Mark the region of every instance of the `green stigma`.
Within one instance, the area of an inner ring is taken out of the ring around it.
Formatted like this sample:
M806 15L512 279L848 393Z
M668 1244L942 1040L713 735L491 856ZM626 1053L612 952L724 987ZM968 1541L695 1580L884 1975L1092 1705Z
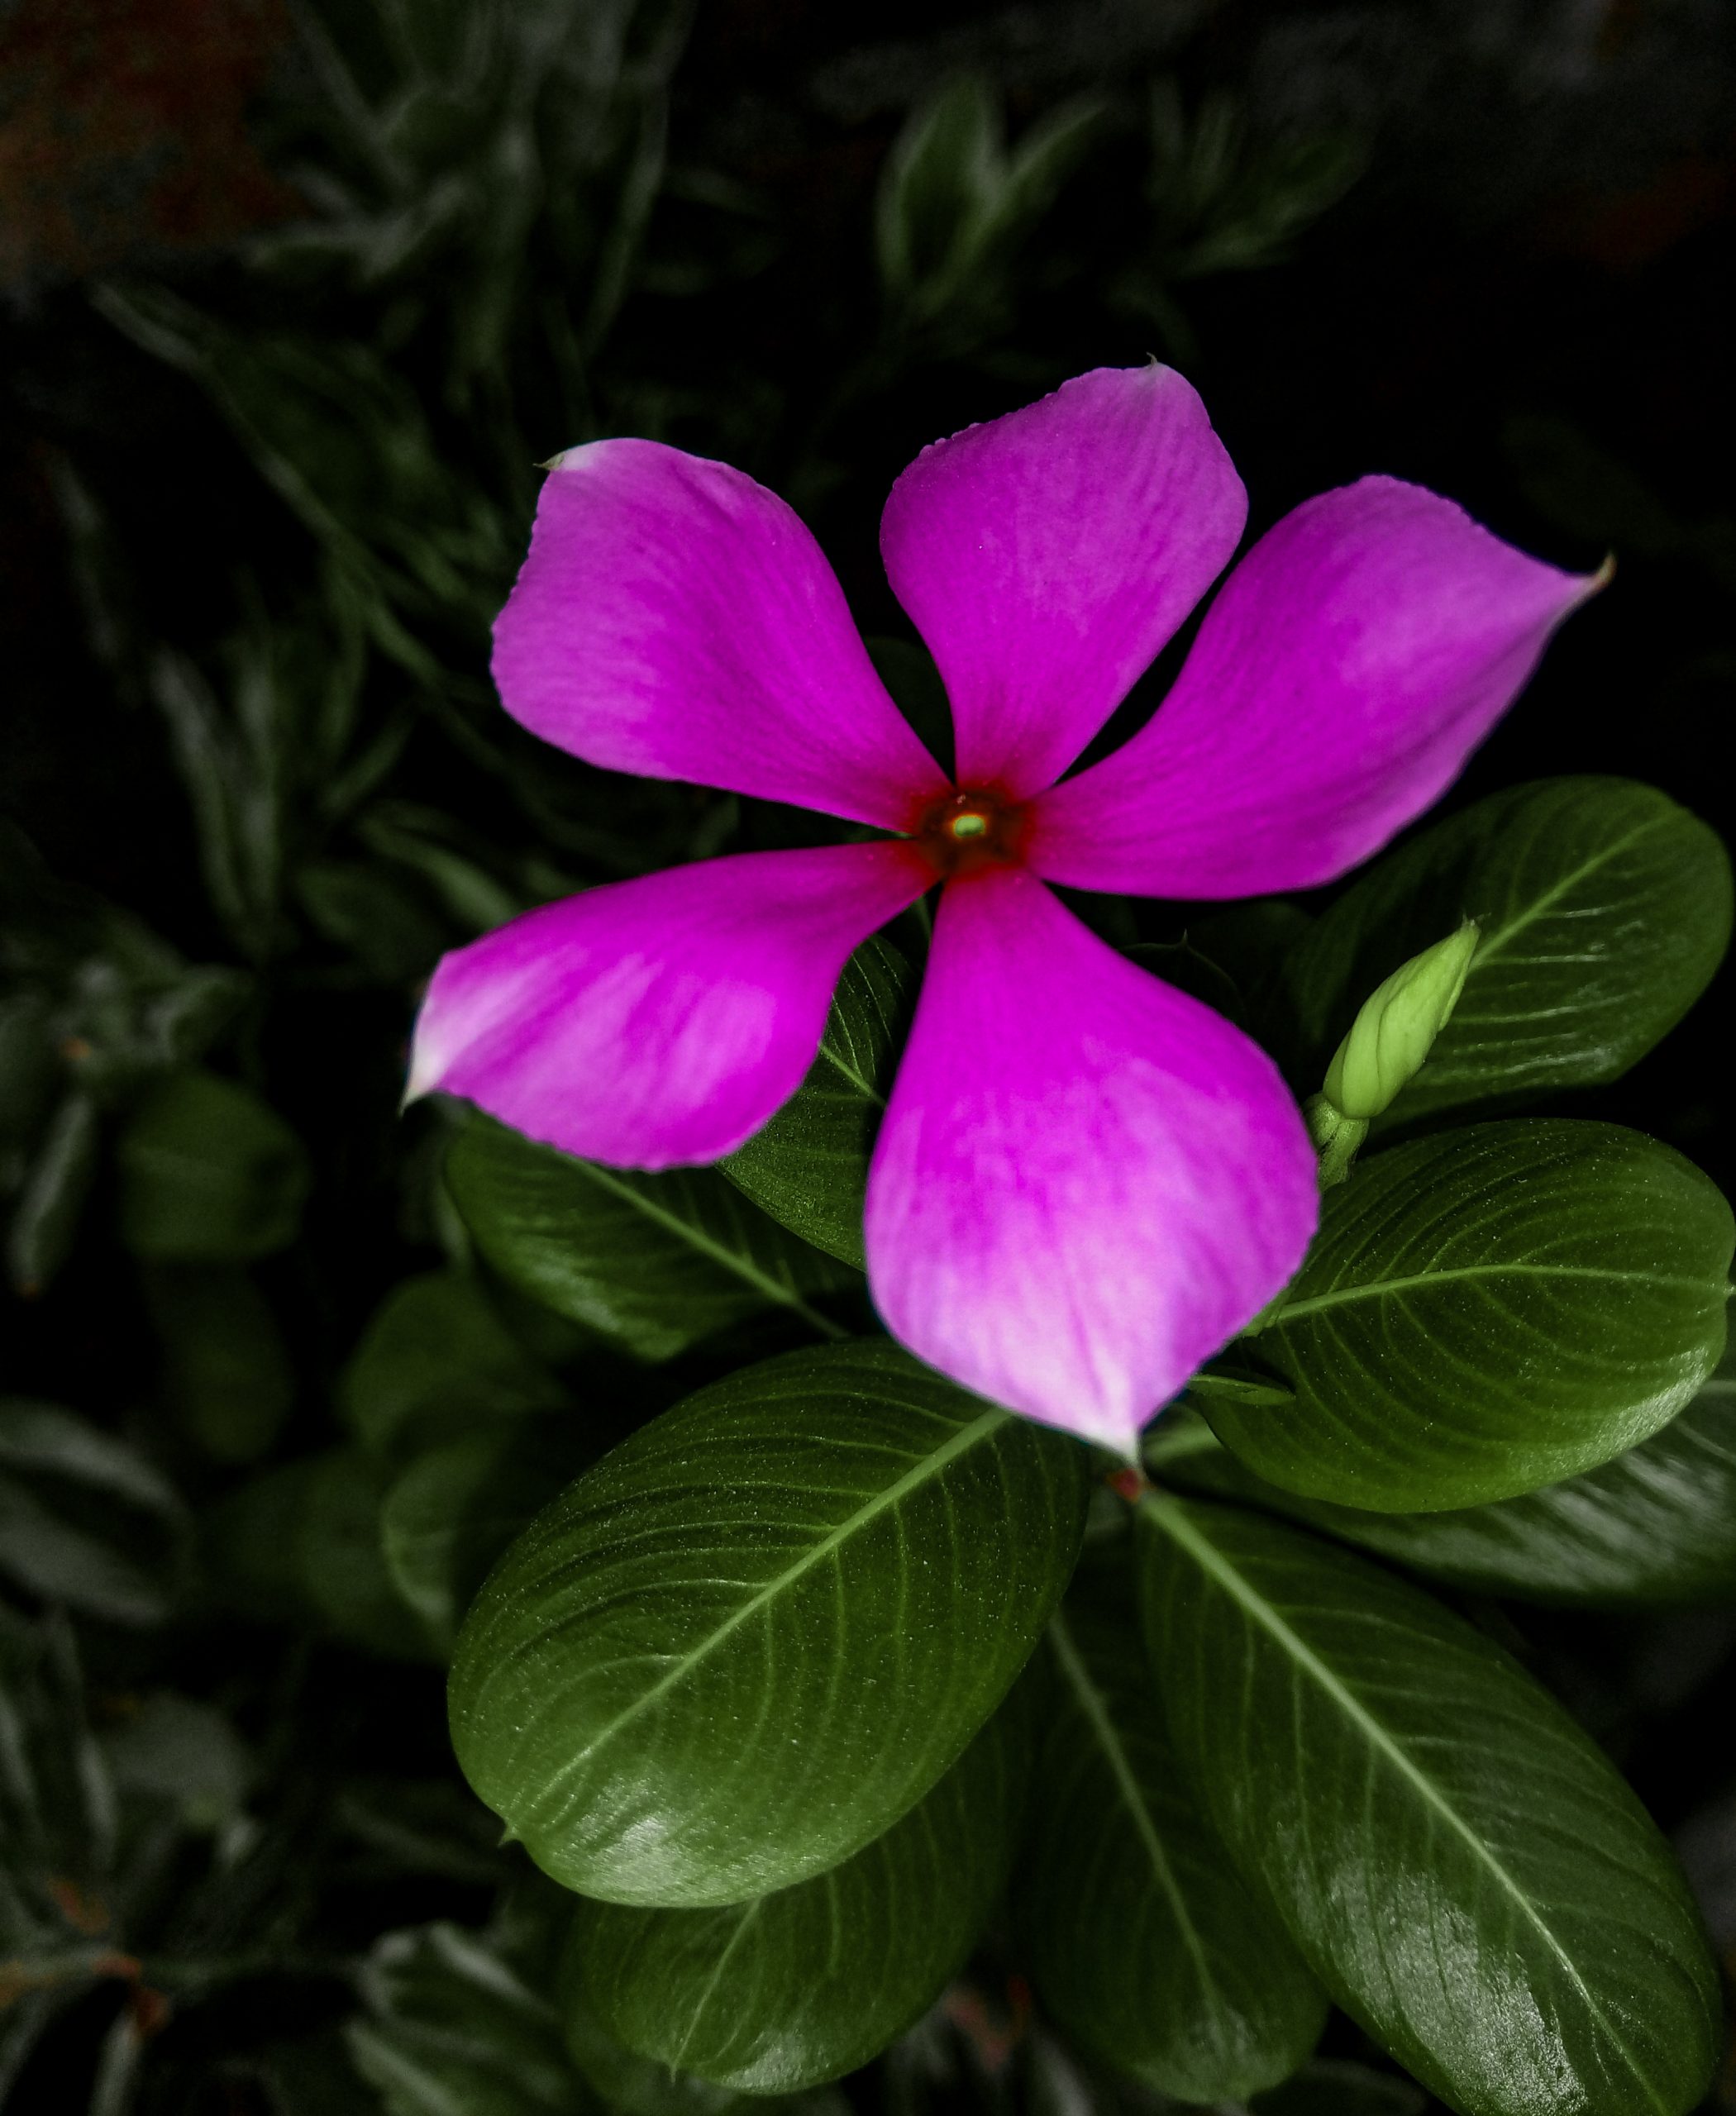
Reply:
M980 813L967 812L951 818L948 827L951 835L957 839L973 838L987 834L988 819Z

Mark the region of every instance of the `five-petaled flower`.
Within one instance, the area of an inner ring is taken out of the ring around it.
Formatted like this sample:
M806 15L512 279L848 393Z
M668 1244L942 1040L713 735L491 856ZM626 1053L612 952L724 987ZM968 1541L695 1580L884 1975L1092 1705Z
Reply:
M788 506L736 469L643 440L602 440L560 456L544 486L528 559L497 626L494 672L506 708L533 732L596 765L800 804L895 834L875 842L732 855L598 889L531 913L441 963L417 1026L412 1092L443 1088L569 1153L644 1170L714 1160L742 1143L796 1090L816 1054L842 964L862 939L941 883L925 984L870 1164L865 1231L870 1289L888 1329L919 1356L990 1399L1129 1452L1144 1422L1280 1289L1300 1263L1317 1220L1314 1161L1300 1114L1270 1060L1237 1028L1095 938L1047 885L1191 899L1233 898L1323 884L1371 854L1440 794L1528 678L1553 627L1597 584L1528 558L1425 489L1373 477L1300 505L1249 550L1211 603L1172 691L1147 726L1099 763L1062 777L1232 556L1246 521L1245 492L1193 388L1155 365L1086 374L1037 403L928 447L894 485L880 528L887 575L943 676L955 719L956 775L948 780L879 682L820 550Z

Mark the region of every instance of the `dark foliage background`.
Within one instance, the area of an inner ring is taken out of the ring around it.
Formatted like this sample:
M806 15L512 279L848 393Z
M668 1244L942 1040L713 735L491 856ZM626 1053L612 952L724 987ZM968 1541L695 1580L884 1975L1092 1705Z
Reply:
M1443 489L1519 546L1576 567L1617 553L1615 584L1571 625L1450 803L1538 774L1611 771L1654 783L1731 835L1733 784L1719 743L1735 696L1735 50L1721 0L1306 5L1264 0L1041 0L1009 7L806 0L10 0L0 7L0 665L6 678L0 1170L12 1228L0 1389L76 1411L116 1451L82 1473L46 1438L0 1501L8 1842L41 1968L0 1967L0 2085L18 2109L304 2110L442 2107L414 2084L465 1975L424 1934L452 1919L535 1986L546 1918L451 1771L437 1680L398 1611L332 1586L323 1610L259 1575L277 1529L234 1511L261 1472L329 1449L358 1400L353 1353L384 1297L458 1241L435 1186L441 1119L395 1109L417 987L443 948L560 889L731 846L792 842L802 819L688 789L625 788L536 749L489 703L485 630L521 554L540 460L592 434L646 432L738 464L789 496L815 527L909 709L922 709L921 660L879 574L874 531L886 484L921 443L1099 365L1166 358L1196 381L1252 492L1255 530L1318 488L1380 469ZM1608 1618L1490 1616L1595 1731L1681 1846L1721 1945L1736 1944L1736 1789L1720 1725L1736 1618ZM992 1962L856 2100L1059 2095ZM1728 1046L1717 993L1627 1079L1575 1103L1665 1138L1734 1186ZM230 1246L203 1255L162 1227L165 1086L196 1062L274 1109L203 1115L236 1141ZM704 1350L650 1370L546 1332L535 1349L606 1437L715 1371ZM556 2109L577 2089L545 2029L489 2019L512 2054L462 2106ZM1147 907L1146 938L1184 931L1186 908ZM1347 2029L1328 2055L1371 2061Z

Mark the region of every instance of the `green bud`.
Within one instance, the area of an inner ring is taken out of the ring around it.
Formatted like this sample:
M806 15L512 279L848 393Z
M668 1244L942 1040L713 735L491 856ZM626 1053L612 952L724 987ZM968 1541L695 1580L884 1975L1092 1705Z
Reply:
M1455 933L1414 957L1390 975L1366 1001L1328 1069L1323 1090L1327 1101L1341 1117L1366 1124L1386 1109L1421 1067L1457 1003L1479 941L1476 923L1467 919Z

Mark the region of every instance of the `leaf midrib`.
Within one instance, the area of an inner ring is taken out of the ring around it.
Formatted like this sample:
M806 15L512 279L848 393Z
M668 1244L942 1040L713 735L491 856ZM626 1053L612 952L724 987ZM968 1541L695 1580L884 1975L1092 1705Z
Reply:
M1557 880L1524 911L1498 928L1478 946L1471 967L1473 973L1482 969L1500 955L1515 936L1546 914L1560 898L1605 864L1614 860L1638 841L1669 824L1672 817L1655 816L1633 828L1615 843L1603 846L1576 868Z
M1285 1303L1266 1327L1276 1327L1309 1314L1360 1301L1449 1283L1484 1278L1531 1277L1606 1280L1630 1284L1639 1274L1616 1268L1583 1265L1529 1264L1502 1261L1421 1272L1394 1278L1373 1280ZM1645 1284L1704 1292L1702 1280L1648 1273L1643 1276Z
M1073 1689L1079 1708L1101 1747L1124 1807L1130 1814L1159 1885L1169 1903L1203 1985L1216 1998L1222 1994L1134 1772L1103 1696L1079 1652L1061 1610L1051 1618L1051 1640L1061 1671Z
M695 1668L753 1616L855 1535L1006 1422L1012 1414L997 1408L985 1411L873 1497L781 1572L759 1589L699 1645L680 1658L652 1687L641 1694L568 1761L551 1782L549 1791L554 1794L589 1759Z
M1275 1606L1261 1595L1177 1503L1152 1492L1142 1503L1148 1513L1259 1627L1266 1631L1302 1672L1310 1676L1376 1751L1453 1830L1504 1890L1553 1954L1592 2017L1628 2061L1633 2077L1643 2086L1657 2116L1670 2116L1670 2111L1581 1975L1571 1956L1509 1870L1461 1814L1442 1789L1291 1627Z
M668 1211L632 1185L619 1181L610 1172L590 1160L575 1163L590 1180L638 1210L643 1216L678 1236L699 1253L706 1256L805 1321L820 1334L837 1342L850 1336L848 1329L810 1306L792 1287L777 1280L741 1254L726 1248L693 1222Z

